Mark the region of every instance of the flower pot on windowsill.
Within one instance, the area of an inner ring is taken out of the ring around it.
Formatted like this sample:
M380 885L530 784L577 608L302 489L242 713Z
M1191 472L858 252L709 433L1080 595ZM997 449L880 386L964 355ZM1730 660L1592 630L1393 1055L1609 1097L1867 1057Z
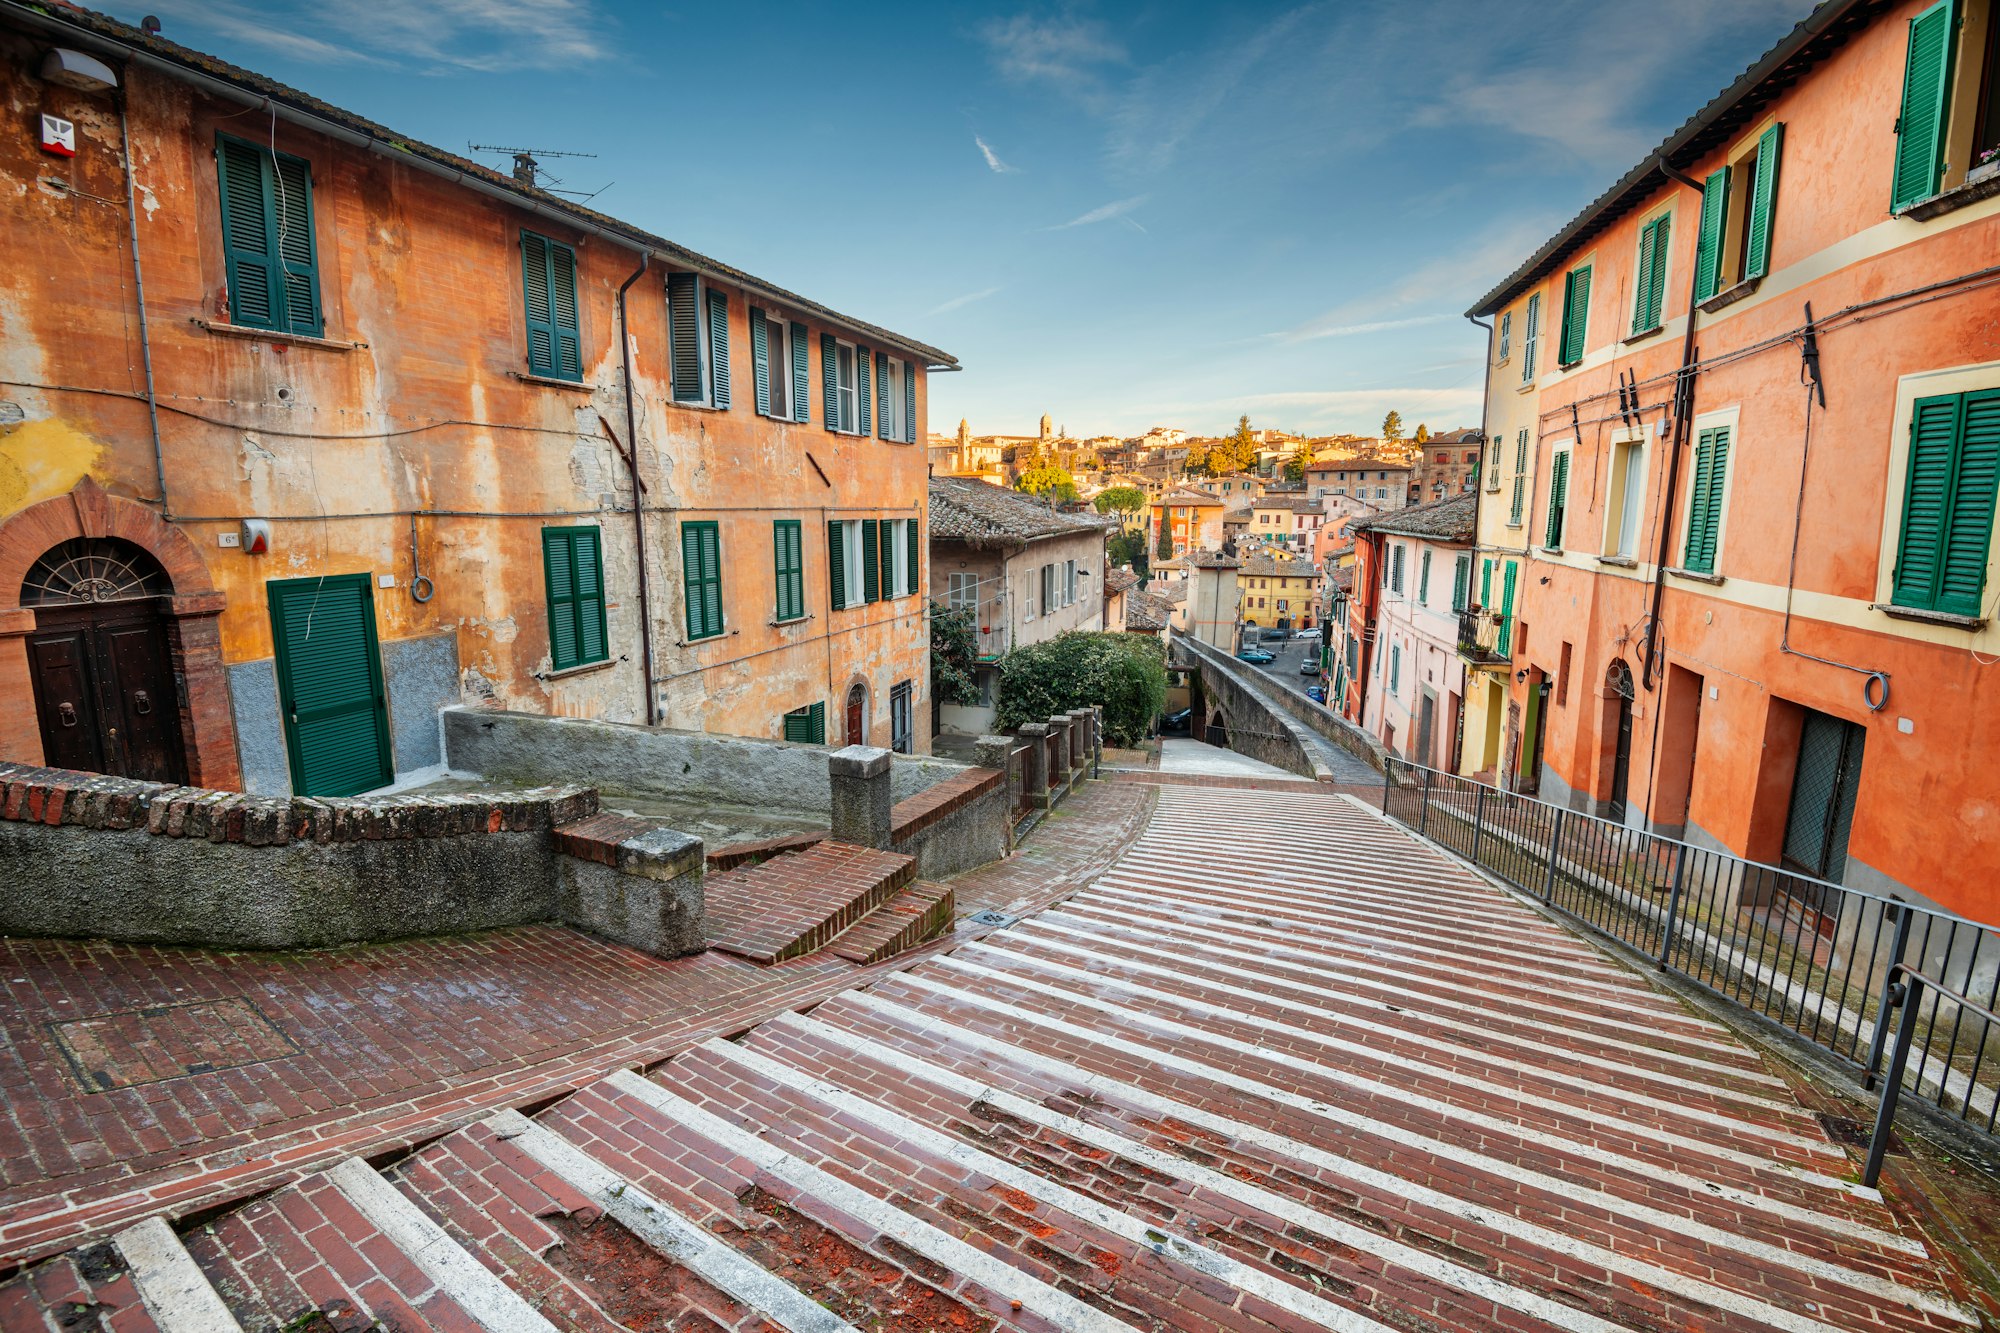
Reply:
M1965 183L1970 184L1987 179L2000 174L2000 156L1970 168L1967 173Z

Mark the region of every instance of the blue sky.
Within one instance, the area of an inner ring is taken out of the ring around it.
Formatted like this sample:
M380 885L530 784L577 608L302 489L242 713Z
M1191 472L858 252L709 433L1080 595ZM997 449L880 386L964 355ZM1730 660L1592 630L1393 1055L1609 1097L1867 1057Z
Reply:
M153 0L109 8L127 21L157 13L167 36L274 76L444 148L482 142L594 151L598 159L547 162L570 186L606 189L596 206L835 307L950 350L967 369L933 379L932 428L1023 433L1046 411L1076 434L1134 434L1156 423L1220 432L1238 418L1315 433L1374 431L1387 408L1437 428L1478 423L1482 337L1459 313L1809 11L1811 0L1347 0L1295 7L1160 2L1042 7L789 3L684 7L601 0Z

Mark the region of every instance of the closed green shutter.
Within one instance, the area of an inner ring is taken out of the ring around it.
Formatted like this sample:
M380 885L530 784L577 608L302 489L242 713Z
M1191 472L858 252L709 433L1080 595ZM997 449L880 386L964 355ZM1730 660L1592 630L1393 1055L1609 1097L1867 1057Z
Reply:
M807 744L825 744L825 702L817 702L785 714L783 718L783 739L788 742Z
M1466 609L1469 578L1470 578L1470 556L1458 556L1454 562L1454 581L1452 603L1452 611L1458 612Z
M791 333L793 388L791 399L794 409L794 419L798 422L805 423L810 421L809 398L809 336L806 325L794 321L791 326Z
M759 415L771 415L771 376L769 334L764 313L759 307L751 306L748 313L753 365L754 409Z
M781 620L796 619L805 615L802 550L802 523L795 519L774 520L773 529L775 619Z
M843 609L847 604L845 547L846 529L842 521L829 521L827 525L828 533L828 570L831 608L835 610Z
M913 595L919 593L920 587L921 555L919 543L920 524L916 518L906 520L907 528L907 581L908 591Z
M716 408L727 409L731 403L729 322L728 317L728 301L725 294L711 290L707 292L712 390L711 401Z
M870 519L860 521L863 577L863 600L870 603L880 600L881 594L879 556L879 524L877 520Z
M1418 603L1427 603L1428 593L1428 588L1432 559L1432 552L1428 549L1424 549L1421 554L1419 582L1417 594Z
M884 519L880 521L879 542L880 576L879 583L881 600L892 600L896 594L897 570L896 551L894 538L897 527L896 521Z
M872 356L867 348L857 346L855 350L856 378L855 399L859 418L855 428L862 436L872 434L872 401L871 378Z
M1967 616L1980 616L2000 474L2000 389L1921 399L1914 406L1911 430L1910 461L1899 552L1893 578L1893 604Z
M917 368L915 362L905 362L904 371L904 394L905 400L904 443L913 443L917 440L916 405L916 388Z
M1939 186L1944 148L1944 131L1952 54L1957 28L1956 0L1942 0L1909 21L1905 76L1899 118L1896 125L1897 141L1892 188L1892 212L1935 194Z
M1482 560L1482 566L1480 590L1480 605L1482 609L1491 609L1491 587L1493 563L1491 559Z
M1517 566L1515 562L1509 561L1504 568L1502 604L1500 610L1501 618L1495 652L1504 657L1510 656L1512 624L1516 586Z
M875 375L877 406L876 414L877 434L882 439L891 439L890 380L888 369L890 360L886 354L878 352L875 356Z
M1390 659L1389 688L1392 693L1399 689L1400 666L1400 645L1392 645Z
M1517 471L1513 478L1509 524L1518 527L1521 523L1525 497L1525 474Z
M1544 546L1553 549L1559 549L1562 545L1570 454L1566 451L1556 454L1552 460L1550 488Z
M218 136L216 149L230 318L233 324L317 337L323 333L317 274L309 165L303 160L227 136Z
M1526 308L1521 376L1522 383L1532 383L1536 377L1538 360L1542 296L1539 291L1530 295Z
M1748 230L1743 278L1747 279L1761 277L1767 273L1769 265L1770 239L1782 141L1783 124L1774 124L1760 137L1753 186L1747 220Z
M1704 184L1697 246L1695 302L1700 303L1712 298L1717 292L1720 279L1724 228L1726 223L1730 173L1726 166L1710 174Z
M690 641L721 635L724 628L722 604L718 524L713 520L688 522L682 524L683 565L685 592L687 636Z
M1697 437L1688 526L1683 566L1693 572L1713 573L1717 546L1731 432L1724 426L1701 431Z
M1960 426L1957 472L1949 521L1946 525L1938 604L1939 610L1970 616L1983 616L1982 598L1995 513L1996 491L2000 491L2000 389L1964 394Z
M558 671L608 658L600 530L597 526L543 528L542 535L551 660L551 668Z
M1583 359L1586 345L1590 289L1592 280L1592 266L1586 265L1570 272L1566 277L1563 322L1560 341L1559 364L1564 367L1575 365Z
M838 369L838 343L833 334L822 334L822 352L824 391L824 426L829 431L844 429L839 398Z
M694 273L670 272L667 277L672 395L677 403L700 403L705 401L700 348L701 319L698 302L698 279Z
M268 582L266 586L272 621L279 700L294 796L349 796L385 785L394 778L380 656L374 620L372 576L364 573Z
M572 380L581 379L579 332L574 251L569 247L527 230L521 233L524 304L530 374Z
M1670 236L1671 214L1654 219L1642 230L1635 282L1637 290L1632 327L1635 336L1661 327L1666 266Z

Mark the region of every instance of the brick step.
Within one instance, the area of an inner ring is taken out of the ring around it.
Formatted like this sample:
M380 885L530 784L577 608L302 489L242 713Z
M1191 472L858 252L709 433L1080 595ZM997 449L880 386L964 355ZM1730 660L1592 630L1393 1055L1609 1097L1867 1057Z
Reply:
M950 928L956 914L954 890L947 884L915 882L894 895L833 940L827 950L841 959L864 965L879 962L927 942Z
M766 966L821 948L910 883L917 869L913 857L825 840L810 847L768 861L709 876L703 884L709 947Z

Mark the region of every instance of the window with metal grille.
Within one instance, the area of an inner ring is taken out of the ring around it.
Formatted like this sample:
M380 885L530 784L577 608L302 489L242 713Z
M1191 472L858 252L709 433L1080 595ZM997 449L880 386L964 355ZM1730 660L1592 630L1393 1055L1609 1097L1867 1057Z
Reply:
M1851 829L1862 766L1865 731L1860 725L1812 710L1803 710L1801 733L1782 854L1782 864L1794 871L1838 883L1844 873L1849 833Z

